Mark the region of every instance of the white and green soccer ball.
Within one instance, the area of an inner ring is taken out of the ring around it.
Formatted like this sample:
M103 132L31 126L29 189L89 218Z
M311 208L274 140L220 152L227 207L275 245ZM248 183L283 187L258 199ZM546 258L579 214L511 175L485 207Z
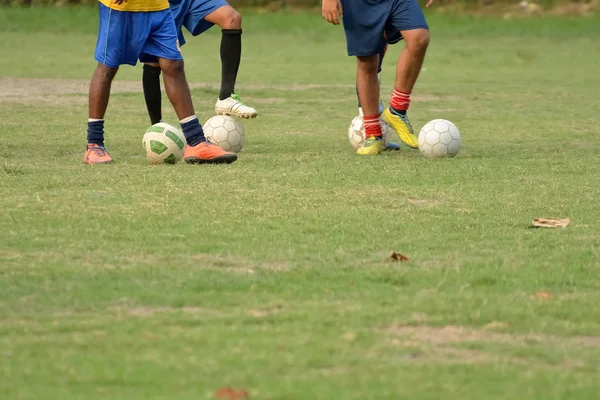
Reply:
M419 149L423 155L430 158L453 157L458 154L461 146L461 137L458 128L450 121L442 119L436 119L427 123L421 130L418 136Z
M180 161L183 157L186 146L186 141L182 132L175 127L167 123L161 122L151 126L144 135L142 142L148 161L153 164L167 163L168 164L174 164Z
M222 150L235 153L239 152L243 149L245 142L245 134L243 126L239 120L230 116L224 115L216 115L207 120L203 126L205 135L206 137L210 138L211 143L219 146Z
M359 115L354 117L348 129L348 138L353 148L357 149L361 147L364 143L366 139L365 134L363 117ZM389 138L392 128L386 123L381 118L380 120L382 130L384 143L387 146Z

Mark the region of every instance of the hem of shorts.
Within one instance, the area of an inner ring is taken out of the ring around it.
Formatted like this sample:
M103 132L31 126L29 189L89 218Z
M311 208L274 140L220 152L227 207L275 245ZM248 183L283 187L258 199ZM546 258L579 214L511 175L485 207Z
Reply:
M108 64L104 61L95 57L94 59L99 63L109 68L119 68L121 64L122 65L125 65L136 66L137 62L137 61L134 63L130 62L126 62L116 65L113 64L111 65Z
M418 29L424 29L429 30L429 29L428 25L415 25L415 26L408 28L401 29L404 31L408 31ZM400 33L400 30L399 31Z

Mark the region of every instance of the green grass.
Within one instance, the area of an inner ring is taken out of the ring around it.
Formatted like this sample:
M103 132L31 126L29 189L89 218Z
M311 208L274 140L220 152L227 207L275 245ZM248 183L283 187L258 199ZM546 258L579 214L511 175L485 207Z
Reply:
M262 114L256 120L244 122L248 142L237 163L227 166L147 166L140 140L148 124L138 83L141 67L120 70L107 115L107 144L117 163L93 168L82 164L87 105L86 86L94 67L95 9L0 9L0 207L0 399L210 399L220 387L246 388L255 399L597 399L600 379L600 208L600 131L597 112L600 18L508 20L429 15L433 40L413 101L411 116L415 127L439 116L454 121L461 130L464 146L456 159L428 160L408 150L371 158L356 157L346 139L347 126L356 113L353 59L346 57L342 31L309 14L245 15L243 60L238 92ZM183 47L198 115L209 118L219 82L219 31L215 29ZM570 217L573 224L564 230L528 230L535 217ZM386 98L391 90L397 45L385 60L383 79ZM392 250L409 256L409 263L384 262ZM177 122L173 111L164 103L166 120ZM61 78L43 82L29 78Z

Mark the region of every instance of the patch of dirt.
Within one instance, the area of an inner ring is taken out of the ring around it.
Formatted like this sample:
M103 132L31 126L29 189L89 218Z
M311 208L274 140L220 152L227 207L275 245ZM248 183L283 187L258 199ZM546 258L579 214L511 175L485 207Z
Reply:
M591 347L600 347L600 337L595 336L577 337L568 337L564 338L541 334L511 334L492 331L492 327L486 326L486 329L480 330L471 329L464 327L450 325L443 327L415 326L406 326L398 325L389 328L390 332L403 337L410 341L438 345L442 345L479 342L510 344L541 343L547 344L558 343Z
M115 311L120 314L124 314L132 316L145 317L152 316L156 314L164 313L168 313L181 312L191 314L203 314L210 313L211 310L198 307L187 306L179 308L174 307L162 306L152 307L154 306L147 306L126 308L126 307L119 306L117 307L113 307L111 310Z
M409 204L426 208L430 208L435 207L441 204L441 201L437 200L419 199L409 199L407 200Z
M282 306L278 305L272 305L274 306L262 307L264 308L250 310L249 313L251 316L259 318L269 316L280 312L283 308Z
M0 103L7 102L18 102L26 104L36 104L43 103L61 105L87 104L87 95L90 81L86 79L58 79L36 78L8 78L0 78ZM319 89L347 89L356 87L353 83L343 84L240 84L239 88L243 90L265 90L300 91ZM111 93L129 93L142 92L141 81L130 81L117 79L112 83ZM413 99L420 102L431 102L452 99L436 95L416 94ZM194 82L189 83L191 89L205 89L218 90L220 83ZM286 100L279 98L266 98L259 101L269 104L278 104Z

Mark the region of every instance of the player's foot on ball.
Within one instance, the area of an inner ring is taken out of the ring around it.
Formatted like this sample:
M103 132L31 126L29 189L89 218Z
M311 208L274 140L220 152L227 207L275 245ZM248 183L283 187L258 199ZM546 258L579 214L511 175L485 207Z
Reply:
M237 160L237 155L234 153L226 152L208 140L195 146L187 146L184 153L184 161L191 164L230 164Z
M84 163L89 164L105 164L112 163L113 159L107 151L104 146L101 146L97 144L87 144L86 150L84 156Z
M215 113L218 115L226 115L235 116L241 118L255 118L258 113L254 108L248 106L243 103L238 95L232 94L231 96L223 100L217 100L215 107Z
M401 148L399 144L392 142L388 142L386 145L385 150L388 151L399 151Z
M414 132L407 115L399 114L393 111L388 107L387 107L382 114L383 120L394 129L398 135L401 141L408 146L414 149L418 149L418 139Z
M382 138L383 137L369 136L365 141L363 145L359 148L358 148L356 153L359 155L378 155L385 149L385 144Z

